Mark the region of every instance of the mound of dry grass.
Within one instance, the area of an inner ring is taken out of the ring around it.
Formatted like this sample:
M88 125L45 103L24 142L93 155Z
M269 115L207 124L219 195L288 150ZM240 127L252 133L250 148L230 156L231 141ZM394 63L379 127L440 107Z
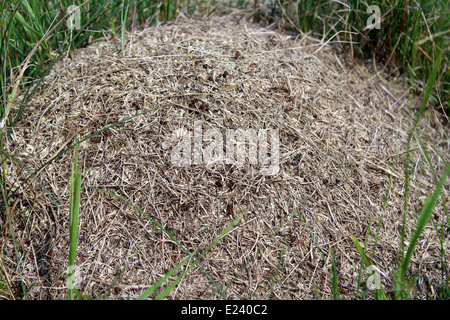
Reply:
M244 212L243 220L202 259L202 267L230 299L246 298L311 299L317 294L330 295L331 248L335 254L342 296L351 296L356 292L360 257L349 236L350 231L363 243L368 224L372 221L368 247L372 248L378 221L383 215L374 262L382 272L381 281L385 288L390 286L399 248L404 188L403 162L410 120L406 92L388 85L329 46L305 36L291 36L229 17L192 20L180 16L175 22L128 36L124 53L117 39L94 44L78 51L73 59L67 58L57 64L27 107L20 122L14 130L9 152L17 157L6 165L12 189L30 173L19 165L19 160L30 170L35 170L76 140L146 110L150 112L109 128L79 144L83 176L77 265L82 292L96 298L113 298L138 295L178 264L187 255L148 219L126 203L94 188L104 189L124 197L155 219L190 251L207 247L239 213ZM66 152L40 171L37 180L27 182L11 200L17 245L24 279L33 299L65 299L67 292L64 274L68 268L68 200L72 152ZM280 171L274 175L262 175L260 164L229 165L225 163L177 166L170 160L174 144L173 132L181 128L193 132L195 121L202 121L203 130L216 129L225 134L230 129L278 129L280 145ZM406 223L407 237L415 227L418 207L434 186L434 177L418 147L412 153L415 162ZM439 283L441 254L436 232L430 224L420 239L410 269ZM169 296L174 299L218 299L220 295L201 269L195 266ZM421 130L443 155L448 153L438 121L431 114ZM12 283L19 279L13 245L2 238L6 271ZM439 174L445 165L433 153L432 163ZM394 180L383 212L383 204L390 175ZM440 223L444 217L440 203L433 218Z

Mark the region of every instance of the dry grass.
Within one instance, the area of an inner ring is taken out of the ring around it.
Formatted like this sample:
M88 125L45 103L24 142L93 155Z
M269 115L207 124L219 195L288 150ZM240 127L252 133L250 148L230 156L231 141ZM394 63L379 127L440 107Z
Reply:
M181 16L173 23L128 36L125 52L120 52L120 41L116 39L95 44L78 51L76 57L58 63L27 107L14 132L9 151L34 170L73 142L77 131L82 138L108 125L147 109L168 105L109 129L79 145L83 177L77 263L82 273L82 292L96 298L114 298L138 295L181 261L186 254L147 219L125 203L93 188L102 188L123 196L157 220L189 250L207 247L238 213L245 211L243 219L203 260L202 265L229 299L264 298L287 299L313 299L315 285L320 295L330 296L331 247L335 254L342 297L351 297L356 291L360 257L349 236L349 231L362 241L370 220L377 222L381 213L389 172L393 172L393 184L384 215L374 263L385 274L380 281L385 288L392 285L392 274L399 248L404 188L403 160L409 123L407 96L403 86L388 86L334 49L306 36L293 37L231 17L191 20ZM22 270L31 299L65 299L68 293L62 274L68 269L68 213L69 183L72 153L68 152L41 171L38 177L59 208L35 181L29 181L11 201ZM273 176L262 176L258 166L195 165L184 167L173 166L170 159L172 133L181 126L191 131L195 120L203 120L203 129L248 129L277 128L280 136L280 172ZM410 269L439 283L441 257L436 233L430 223L419 241ZM416 208L434 188L434 180L419 149L412 152L415 160L406 231L409 236L417 220ZM169 297L175 299L216 299L221 297L199 268L195 266ZM420 132L445 155L449 154L441 126L432 114ZM5 252L5 270L12 282L18 280L13 246L1 239ZM28 175L16 162L7 162L11 188ZM445 166L433 153L432 160L439 174ZM443 211L440 203L436 208L434 219L441 222ZM306 220L311 233L295 211L297 207ZM376 233L373 226L369 240L370 249ZM315 243L326 253L324 262ZM401 154L397 165L393 165L397 154ZM445 248L449 253L447 232ZM425 293L419 285L419 296ZM196 97L188 102L175 102Z

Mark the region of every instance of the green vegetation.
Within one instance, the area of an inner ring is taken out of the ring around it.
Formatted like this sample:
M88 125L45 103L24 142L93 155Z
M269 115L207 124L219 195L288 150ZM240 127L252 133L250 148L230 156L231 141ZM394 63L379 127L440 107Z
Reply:
M449 32L449 10L447 1L430 1L388 0L368 2L359 0L341 1L315 1L273 0L265 3L240 1L225 5L251 8L251 15L258 21L283 21L286 29L303 31L327 40L342 42L347 50L363 64L368 58L379 63L388 74L406 74L411 82L411 108L418 110L408 138L408 148L412 139L416 139L428 161L428 145L422 141L415 130L426 108L435 107L445 114L449 112ZM8 143L8 136L20 118L27 102L58 59L74 50L104 36L104 31L109 30L113 36L121 36L123 51L125 31L149 25L157 21L165 23L173 19L181 9L191 13L195 7L212 8L212 3L168 0L143 0L127 1L123 0L77 1L2 0L0 4L0 69L0 116L1 186L2 196L0 216L4 216L9 225L0 227L1 232L7 228L15 250L19 275L21 269L8 200L16 190L8 190L5 160L9 155L4 152L4 145ZM448 168L441 178L437 176L430 161L435 178L436 187L421 209L416 228L405 252L399 252L399 261L392 298L409 299L412 279L408 279L408 267L417 242L438 200L443 201L448 226L449 215L442 189L450 170L445 158L441 155ZM189 252L172 235L168 234L186 253L186 258L138 298L144 299L150 296L187 263L193 263L155 298L164 298L181 280L194 264L203 271L222 297L225 295L201 266L200 261L209 250L229 232L240 220L242 213L197 257L197 251ZM70 236L69 263L73 268L76 255L81 176L78 170L76 145L92 137L92 135L59 153L43 166L75 147L75 159L70 185ZM438 297L449 298L449 283L448 266L443 246L445 225L439 226L433 223L442 246L442 280L446 285ZM367 13L368 5L378 5L382 17L380 30L367 28L367 21L373 13ZM70 29L67 25L67 17L74 12L67 12L67 8L74 3L80 6L80 28ZM340 300L338 270L332 253L332 269L331 274L332 298ZM355 237L351 237L362 259L360 271L371 267L373 258L366 255L366 245L359 244ZM410 162L408 149L405 169L406 185L404 197L408 197L408 182L410 178ZM18 90L26 90L19 109L13 111L12 104L17 98ZM283 259L283 250L279 258L277 267L270 281L275 281ZM376 299L387 299L386 291L376 288ZM0 273L0 289L5 291L11 290ZM421 104L415 108L415 96L421 96ZM404 229L402 229L402 249L406 241ZM68 299L73 299L73 290L69 289ZM157 227L166 232L157 221L152 221ZM403 228L405 224L406 203L405 199ZM358 286L355 299L361 298ZM132 206L126 199L112 194ZM35 178L35 171L26 180ZM22 283L22 293L27 293ZM150 112L146 111L131 118ZM3 271L3 259L0 266Z
M75 261L78 239L79 218L80 204L81 180L81 174L78 167L78 146L76 146L75 151L75 155L74 162L72 167L72 171L70 183L69 215L69 236L70 240L69 257L69 264L68 277L70 282L68 286L69 287L68 296L69 300L73 300L74 283Z

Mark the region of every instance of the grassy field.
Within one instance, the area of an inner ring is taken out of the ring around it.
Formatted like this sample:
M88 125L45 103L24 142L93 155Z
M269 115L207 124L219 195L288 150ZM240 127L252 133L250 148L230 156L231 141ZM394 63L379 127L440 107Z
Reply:
M264 1L258 0L250 2L242 0L228 2L176 0L169 1L149 0L123 1L119 0L73 1L3 0L0 5L1 12L0 27L1 38L0 47L1 86L0 121L1 132L0 149L2 160L1 183L2 196L0 218L3 224L0 230L0 237L8 235L8 239L15 247L15 239L10 214L10 198L15 191L8 188L7 181L14 178L9 176L4 163L9 155L3 151L12 129L17 124L28 101L58 59L102 37L120 37L124 46L125 32L173 20L180 11L188 15L198 11L204 13L215 11L219 7L245 9L249 19L265 24L276 22L287 31L308 33L325 41L340 42L345 50L359 63L364 64L373 71L392 79L402 76L406 76L411 87L410 93L412 124L408 139L408 146L412 139L418 139L416 128L424 112L430 107L439 111L443 122L448 122L450 90L449 55L449 12L448 3L444 1L393 1L389 0L369 2L359 0L343 1ZM399 253L399 264L396 270L396 287L390 299L411 299L410 291L414 278L408 278L408 268L413 251L424 227L428 222L437 201L443 201L446 218L446 225L434 226L443 244L444 240L443 229L448 228L449 216L446 201L442 192L450 168L444 155L442 159L447 165L447 169L442 176L435 176L436 188L424 204L417 221L417 228L411 239L405 239L402 232L403 251ZM70 234L71 244L69 256L72 265L76 255L77 219L80 174L75 163L72 178ZM450 295L449 268L443 251L442 276L445 286L432 298L448 299ZM181 263L139 298L145 298L156 290L187 262L195 253L191 253ZM72 14L67 8L74 3L80 6L79 26L71 29L67 24L67 17ZM11 297L11 288L0 264L0 291L3 297ZM368 5L376 5L381 16L380 28L370 28L371 16L377 12L367 12ZM372 265L371 258L367 256L363 246L354 237L355 248L361 255L363 264L368 268ZM238 216L195 261L197 264L210 248L215 245L228 230L238 222ZM333 298L339 299L337 271L333 262ZM182 278L183 273L179 278L175 279L158 298L164 298ZM412 159L407 158L405 166L406 186L410 175ZM388 294L379 288L375 298L386 299ZM21 101L17 101L18 90L27 92ZM68 297L72 298L76 293L71 287ZM19 275L20 271L19 253L16 251ZM428 151L424 144L420 144L425 155ZM19 109L12 109L13 103L20 105ZM408 198L408 186L403 197ZM405 202L404 213L408 210Z

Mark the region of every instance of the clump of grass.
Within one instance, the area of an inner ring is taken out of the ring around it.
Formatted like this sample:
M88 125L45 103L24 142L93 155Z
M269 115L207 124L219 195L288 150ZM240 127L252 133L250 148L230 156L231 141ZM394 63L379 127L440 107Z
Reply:
M439 181L437 176L425 147L419 136L417 135L416 130L421 119L436 80L442 57L442 52L436 62L430 75L429 76L420 107L417 113L410 130L407 141L407 151L405 165L405 181L403 217L399 258L399 264L398 269L394 271L395 275L393 293L393 299L409 299L411 291L417 276L417 275L408 280L408 270L417 242L423 231L439 198L442 198L448 221L448 212L446 208L446 202L442 193L442 189L450 171L450 165L446 162L444 157L440 156L446 165L446 169ZM407 200L409 195L409 191L408 187L410 178L410 146L413 136L415 136L435 177L436 185L435 189L432 195L427 197L419 215L416 228L411 237L408 248L405 255L404 249L407 205ZM443 233L439 232L438 228L434 225L435 229L438 234L440 241L443 261L441 266L443 275L442 282L448 289L449 279L448 268L443 245ZM350 235L367 268L373 265L366 255L365 249L360 245L355 237ZM386 295L381 288L377 285L376 299L386 299ZM383 211L387 200L386 196L384 204ZM389 192L390 184L386 195L387 196ZM382 222L380 218L380 227ZM444 289L445 293L448 290Z
M347 2L327 1L273 1L272 13L281 7L295 8L297 27L304 31L319 34L325 38L338 34L338 41L348 42L347 47L359 59L373 58L386 64L389 71L394 71L394 66L399 64L401 72L409 72L411 83L417 83L417 91L423 91L424 95L416 120L415 127L429 101L448 106L448 72L445 72L448 64L448 39L448 22L445 18L445 5L441 2L430 3L424 2L411 4L407 1L394 2L389 0L370 3L380 6L383 16L383 24L381 30L365 28L368 16L365 2L356 0ZM14 126L27 102L39 83L29 87L21 106L15 114L11 114L11 106L18 89L45 75L51 68L55 51L58 57L70 53L71 49L79 47L102 35L101 31L110 28L116 33L116 25L120 26L123 51L126 28L138 21L141 26L149 23L158 11L161 21L166 22L175 17L180 1L133 1L115 0L74 2L80 5L82 28L78 30L68 30L64 18L68 14L65 10L73 1L48 1L43 4L36 0L16 1L1 3L2 16L0 20L1 41L0 45L1 67L0 77L1 85L0 119L2 128ZM407 277L407 271L417 240L426 224L439 196L448 171L449 166L439 182L436 176L437 186L432 196L428 198L421 212L415 232L398 271L398 285L395 292L397 298L407 298L411 282ZM77 243L79 199L81 175L74 163L71 181L70 216L70 237L69 264L72 268L68 275L73 275ZM11 195L6 183L5 156L3 144L7 137L2 132L1 143L2 165L2 207L8 218L13 241L12 219L9 215L7 201ZM164 277L140 297L145 298L154 293L157 289L191 260L197 264L196 252L192 252ZM331 277L334 299L340 299L338 287L337 267L332 252L332 270ZM178 284L191 267L189 267L157 297L163 298ZM372 259L366 257L364 247L354 242L366 266L370 268ZM379 300L387 297L381 289L376 293ZM69 288L69 299L73 298L74 291ZM226 228L216 240L219 241L226 233ZM271 279L276 279L278 267ZM75 163L77 163L77 149L75 149ZM424 85L427 75L431 80ZM415 136L412 129L409 140ZM19 274L21 264L17 258ZM279 266L284 255L280 254ZM421 148L426 153L425 147L421 143ZM290 14L293 10L284 10ZM446 264L443 251L444 266ZM405 198L408 196L406 187ZM62 152L70 150L73 146Z
M332 292L333 300L340 300L339 286L338 283L338 275L337 271L335 258L333 250L331 248L332 264Z
M187 255L181 262L167 273L152 286L143 292L136 300L143 300L147 298L159 289L165 282L188 262L193 259L194 264L199 267L213 285L219 294L225 299L226 297L222 291L212 278L201 265L200 262L211 249L236 226L244 215L246 212L242 212L231 221L223 230L202 252L197 258L196 255L199 248L198 248L192 252L190 252L168 231L157 221L143 211L138 207L124 198L112 192L100 189L96 190L107 193L123 201L131 206L148 219L159 229L171 238ZM176 286L191 269L194 266L191 264L156 297L155 300L163 300Z
M436 183L437 183L435 191L432 197L428 197L421 211L418 221L418 225L416 230L411 239L406 255L404 257L405 223L407 207L407 201L409 188L410 172L411 161L410 156L410 146L413 136L417 136L416 131L418 125L422 117L428 102L432 95L432 91L435 85L443 56L443 52L440 52L429 76L426 87L425 87L422 100L408 135L407 142L407 151L405 163L405 175L406 179L404 196L405 200L403 211L403 224L401 238L401 267L397 274L398 275L397 284L396 295L403 298L409 294L404 291L407 269L418 238L429 218L438 198L441 194L441 190L448 174L450 166L447 164L447 168L440 181L438 181L432 165L429 163L430 166L435 175ZM419 144L425 153L426 159L428 157L418 137Z

